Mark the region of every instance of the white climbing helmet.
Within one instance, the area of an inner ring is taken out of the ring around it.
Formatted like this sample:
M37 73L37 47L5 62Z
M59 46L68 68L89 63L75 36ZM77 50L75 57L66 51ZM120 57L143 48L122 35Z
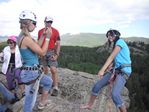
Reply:
M31 11L27 10L24 10L24 12L23 10L19 16L19 19L29 19L33 21L37 22L37 18L35 14Z
M53 23L53 18L50 16L46 16L45 18L45 22L52 21Z

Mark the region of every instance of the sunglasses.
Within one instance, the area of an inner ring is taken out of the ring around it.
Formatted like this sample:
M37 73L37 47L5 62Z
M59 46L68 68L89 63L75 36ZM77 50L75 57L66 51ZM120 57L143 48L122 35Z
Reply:
M108 38L112 38L113 36L113 34L109 33L105 36Z
M52 23L54 21L45 21L45 23Z
M32 23L35 27L37 23L38 22L33 21L32 20Z
M8 41L7 44L14 44L14 42L10 41Z

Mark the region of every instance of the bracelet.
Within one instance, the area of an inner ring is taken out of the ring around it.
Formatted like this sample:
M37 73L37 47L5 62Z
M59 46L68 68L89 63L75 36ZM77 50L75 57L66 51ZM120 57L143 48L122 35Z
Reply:
M49 41L48 37L47 39L46 37L46 41Z
M49 41L50 37L49 35L46 35L46 41Z

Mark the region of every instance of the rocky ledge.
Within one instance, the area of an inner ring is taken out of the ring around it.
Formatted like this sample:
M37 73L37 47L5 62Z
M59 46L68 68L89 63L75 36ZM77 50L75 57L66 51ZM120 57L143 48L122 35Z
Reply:
M84 109L85 110L80 110L80 106L88 101L90 94L91 89L94 83L98 78L98 76L82 72L74 71L68 69L62 68L58 68L59 80L59 84L60 92L59 96L55 97L49 95L49 100L51 100L51 104L44 109L42 110L35 110L34 112L76 112L117 112L117 110L111 99L110 91L110 87L108 86L107 86L104 88L103 88L101 93L96 100L93 106L93 108L92 110L88 110ZM127 106L128 108L130 103L129 94L129 90L128 92L127 88L124 88L121 94L122 94L124 100ZM15 103L11 108L12 108L14 112L22 112L23 98L22 100ZM0 79L1 81L5 81L5 77L2 75L0 75Z

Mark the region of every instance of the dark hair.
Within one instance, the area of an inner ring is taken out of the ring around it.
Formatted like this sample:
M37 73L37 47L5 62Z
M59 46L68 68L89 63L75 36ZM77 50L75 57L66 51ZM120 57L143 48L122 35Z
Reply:
M120 35L121 35L119 31L113 29L109 29L111 30L107 31L106 36L108 38L109 33L110 35L115 37L114 44L113 43L113 48L114 48L117 41L120 37ZM111 43L108 39L109 46L111 46Z

